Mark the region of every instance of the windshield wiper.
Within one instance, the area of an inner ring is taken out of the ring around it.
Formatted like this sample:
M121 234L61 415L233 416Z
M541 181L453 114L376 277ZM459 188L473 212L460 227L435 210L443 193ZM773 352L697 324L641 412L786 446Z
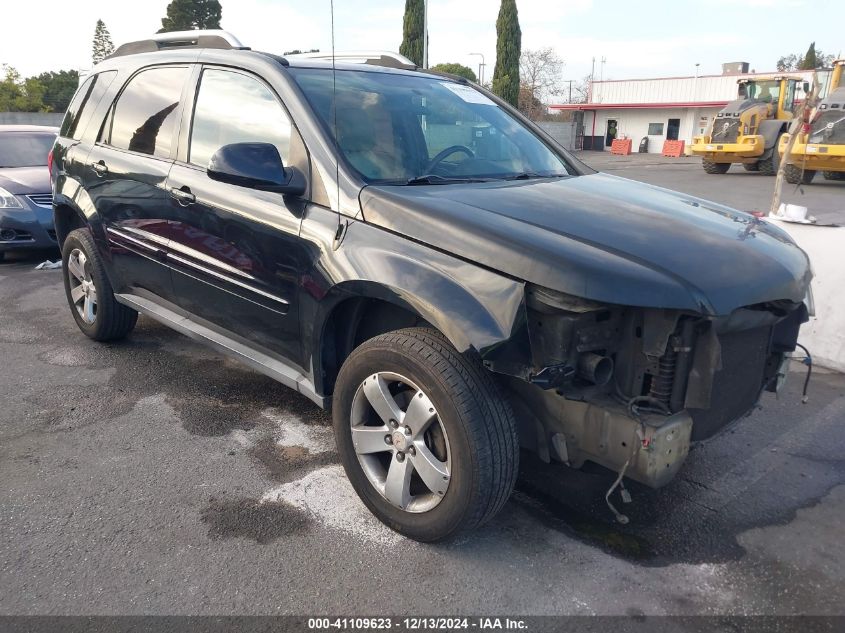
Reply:
M524 180L538 178L560 178L568 176L569 174L562 173L542 174L534 172L522 172L514 175L504 177L503 180Z
M409 179L404 183L407 185L425 185L432 184L436 185L443 184L466 183L475 183L488 182L489 179L465 177L446 177L435 174L427 174Z

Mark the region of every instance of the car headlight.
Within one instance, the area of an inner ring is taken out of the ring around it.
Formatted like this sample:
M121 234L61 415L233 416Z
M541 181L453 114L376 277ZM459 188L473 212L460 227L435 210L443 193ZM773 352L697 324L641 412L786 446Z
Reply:
M23 206L19 200L13 195L2 187L0 187L0 209L5 208L23 208Z

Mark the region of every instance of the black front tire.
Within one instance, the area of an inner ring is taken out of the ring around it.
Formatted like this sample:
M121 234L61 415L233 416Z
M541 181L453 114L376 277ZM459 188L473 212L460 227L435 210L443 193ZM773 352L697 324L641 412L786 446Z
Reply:
M743 163L743 167L745 171L752 172L759 172L760 168L759 167L759 162L755 162L753 163Z
M725 174L729 170L731 163L717 163L703 158L702 163L704 171L709 174Z
M480 526L498 513L511 494L518 472L519 448L514 416L510 405L500 392L492 376L482 365L479 358L459 353L441 333L429 328L409 328L376 336L355 349L340 369L333 398L333 425L340 457L350 482L363 502L377 518L390 528L415 540L426 542L440 541ZM353 445L351 426L353 401L360 386L378 372L390 372L406 377L428 395L446 432L451 458L451 480L440 502L432 508L422 512L410 512L390 503L368 478Z
M67 299L73 316L80 330L87 336L98 341L109 341L123 338L132 331L137 321L138 313L116 301L101 259L89 230L84 228L72 231L66 238L62 247L62 256L63 278ZM96 290L96 310L92 322L87 321L77 308L72 295L72 274L69 264L69 260L73 251L81 251L86 258L85 269Z
M815 176L816 172L815 170L807 170L792 164L787 164L784 168L784 175L788 183L793 184L810 184Z

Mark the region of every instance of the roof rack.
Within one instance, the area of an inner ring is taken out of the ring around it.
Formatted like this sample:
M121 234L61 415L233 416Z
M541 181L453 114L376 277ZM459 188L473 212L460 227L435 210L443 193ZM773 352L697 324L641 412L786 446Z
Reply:
M116 57L147 52L152 52L165 49L184 48L204 48L249 50L235 36L224 30L191 30L160 33L146 39L125 43L118 47L109 57Z
M416 64L406 57L394 52L384 51L338 51L333 55L329 52L325 53L317 52L286 55L287 59L314 59L331 61L333 56L336 61L357 64L362 64L410 70L414 70L418 68Z

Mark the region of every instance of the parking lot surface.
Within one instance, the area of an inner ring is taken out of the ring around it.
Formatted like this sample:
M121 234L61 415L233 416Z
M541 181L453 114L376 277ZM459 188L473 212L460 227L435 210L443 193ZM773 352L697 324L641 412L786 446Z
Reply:
M785 394L764 396L760 410L691 453L678 480L658 492L632 485L633 503L622 507L632 520L625 526L615 523L602 498L615 475L595 467L579 471L541 464L525 454L516 492L499 517L482 529L448 544L424 545L403 539L377 522L357 499L337 462L328 416L304 398L144 317L126 342L103 345L88 340L76 328L65 302L60 271L34 271L43 254L0 265L0 614L810 614L845 613L845 549L841 545L845 511L845 376L820 370L813 373L808 404L800 404L805 367L796 362ZM773 179L735 169L724 176L705 176L696 160L641 157L613 161L607 156L581 154L583 160L611 173L674 188L748 210L768 208ZM789 186L787 197L833 217L845 215L845 185L820 181L799 193Z

